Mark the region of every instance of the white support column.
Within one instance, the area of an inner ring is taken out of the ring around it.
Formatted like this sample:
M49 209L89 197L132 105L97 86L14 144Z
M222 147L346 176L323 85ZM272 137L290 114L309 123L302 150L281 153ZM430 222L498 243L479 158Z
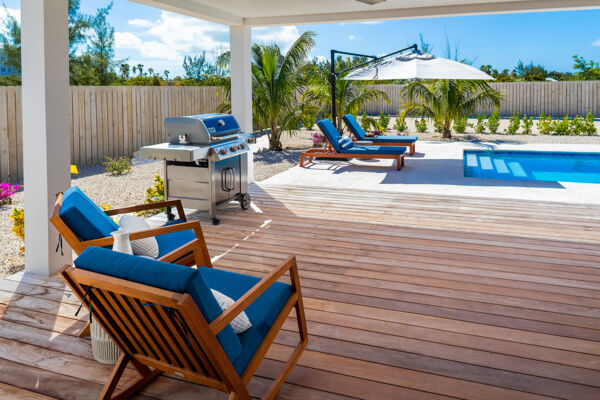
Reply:
M67 189L70 185L69 87L68 30L68 0L23 0L21 4L22 34L22 80L23 146L25 201L25 272L49 275L55 274L63 264L73 261L71 250L67 244L63 244L63 255L55 250L59 235L49 222L52 212L56 193Z
M251 28L244 26L230 26L230 33L231 74L231 99L232 113L235 117L240 125L241 129L246 132L253 132L252 109L252 92L251 69ZM253 165L253 154L250 153L248 159L249 164L248 169L249 183L254 182Z

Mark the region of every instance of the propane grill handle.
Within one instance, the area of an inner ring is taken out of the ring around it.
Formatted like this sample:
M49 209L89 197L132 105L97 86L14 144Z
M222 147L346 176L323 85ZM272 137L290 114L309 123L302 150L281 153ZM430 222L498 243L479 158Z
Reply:
M221 178L221 186L223 191L227 191L227 192L231 191L235 189L235 169L231 167L227 167L229 168L224 168L221 172L222 177Z

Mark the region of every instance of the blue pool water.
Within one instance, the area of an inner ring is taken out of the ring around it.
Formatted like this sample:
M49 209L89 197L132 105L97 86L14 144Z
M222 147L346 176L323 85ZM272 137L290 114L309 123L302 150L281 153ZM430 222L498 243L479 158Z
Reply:
M501 150L464 150L463 158L464 176L469 177L500 179L567 182L600 183L600 153L565 152L527 151Z

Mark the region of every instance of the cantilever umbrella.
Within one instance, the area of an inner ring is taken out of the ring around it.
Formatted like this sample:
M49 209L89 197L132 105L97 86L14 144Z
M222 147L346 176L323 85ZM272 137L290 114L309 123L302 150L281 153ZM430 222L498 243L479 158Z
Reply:
M387 80L410 79L443 79L466 80L494 80L494 78L484 72L469 65L448 59L439 57L426 53L415 50L410 53L397 56L376 62L358 69L347 74L341 79L348 80Z

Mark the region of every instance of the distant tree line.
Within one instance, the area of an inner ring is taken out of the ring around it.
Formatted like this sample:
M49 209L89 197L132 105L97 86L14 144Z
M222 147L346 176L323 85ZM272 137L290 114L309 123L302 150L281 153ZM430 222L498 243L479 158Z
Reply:
M505 69L500 71L491 65L483 65L479 68L493 77L500 82L529 81L540 81L551 80L562 81L585 80L600 80L600 63L590 60L586 60L583 56L573 55L574 64L573 68L576 72L569 72L549 71L541 65L535 65L531 61L528 65L519 60L517 65L513 70Z
M80 0L69 0L69 76L71 85L91 86L104 85L126 85L149 86L174 85L186 86L201 85L223 85L223 81L229 73L229 52L223 52L210 61L205 52L195 56L185 55L183 64L184 76L169 77L170 72L166 70L161 73L150 67L146 68L143 64L130 65L127 59L120 60L115 57L115 29L107 20L113 5L112 0L104 7L98 8L95 14L86 14L80 11ZM4 64L14 67L18 74L0 77L0 86L21 85L21 25L12 15L6 13L5 21L0 21L4 26L6 33L0 35L0 54L4 56Z

